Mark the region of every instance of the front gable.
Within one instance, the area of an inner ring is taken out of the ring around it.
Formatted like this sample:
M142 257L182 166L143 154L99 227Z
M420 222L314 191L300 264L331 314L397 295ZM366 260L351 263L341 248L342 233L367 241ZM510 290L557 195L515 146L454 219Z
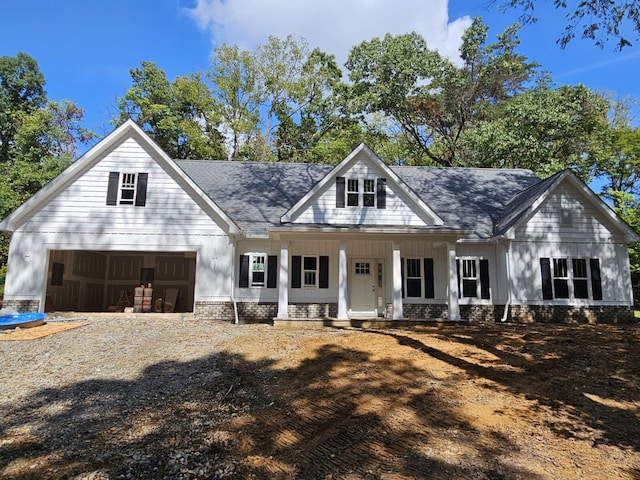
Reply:
M290 209L281 219L283 223L351 226L372 225L406 226L417 227L442 225L442 221L434 211L427 205L392 171L366 145L361 144Z
M238 229L233 223L175 164L134 122L128 121L113 132L79 159L0 223L0 229L15 231L85 232L110 234L143 233L165 233L169 230L175 233L206 233L219 232L234 233Z

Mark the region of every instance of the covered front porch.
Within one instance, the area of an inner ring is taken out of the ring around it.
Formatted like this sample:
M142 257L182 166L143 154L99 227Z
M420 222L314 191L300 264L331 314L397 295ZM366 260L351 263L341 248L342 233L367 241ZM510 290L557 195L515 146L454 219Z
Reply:
M405 228L394 229L371 227L348 228L333 227L320 228L274 229L271 233L280 243L279 257L277 314L274 319L275 324L304 320L350 326L353 322L380 321L400 322L417 318L456 321L461 320L459 300L456 241L468 233L441 229Z

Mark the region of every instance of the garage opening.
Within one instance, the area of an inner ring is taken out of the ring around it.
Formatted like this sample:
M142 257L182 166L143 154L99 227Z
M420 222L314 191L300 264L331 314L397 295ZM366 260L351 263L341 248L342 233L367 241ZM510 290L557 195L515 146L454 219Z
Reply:
M141 293L141 286L146 286L144 302L145 311L160 312L193 312L196 258L196 252L119 252L64 250L55 250L50 252L46 294L45 311L120 312L142 310L142 299L137 296Z

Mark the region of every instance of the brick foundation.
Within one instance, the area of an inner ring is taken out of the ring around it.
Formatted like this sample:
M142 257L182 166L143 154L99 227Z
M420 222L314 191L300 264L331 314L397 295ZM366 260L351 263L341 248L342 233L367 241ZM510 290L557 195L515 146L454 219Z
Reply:
M39 312L40 302L39 300L4 300L2 306L4 308L11 308L21 313L32 312Z
M508 321L520 323L530 323L534 322L551 323L636 323L632 306L598 306L582 307L550 305L511 305L509 309Z
M210 320L233 321L235 320L235 318L233 302L224 302L204 301L202 302L195 302L194 309L194 315L197 320L201 320L205 319Z
M290 303L288 306L288 316L293 319L316 318L337 318L337 303ZM276 309L276 315L277 313L277 307Z
M510 305L507 321L517 323L636 323L631 306L601 306L581 307L550 305ZM337 317L337 303L291 303L288 307L288 315L290 319L320 319ZM239 322L269 322L277 316L278 303L265 303L237 302ZM448 306L444 304L404 304L403 309L403 318L409 320L448 320ZM233 302L196 302L194 312L195 318L233 322L235 318ZM505 305L460 305L461 319L473 322L486 322L501 321ZM38 301L10 301L5 301L5 306L14 308L20 312L37 312L39 305ZM392 318L392 304L387 304L386 313L388 318Z
M403 318L409 320L419 319L438 320L448 320L448 306L445 304L403 304Z

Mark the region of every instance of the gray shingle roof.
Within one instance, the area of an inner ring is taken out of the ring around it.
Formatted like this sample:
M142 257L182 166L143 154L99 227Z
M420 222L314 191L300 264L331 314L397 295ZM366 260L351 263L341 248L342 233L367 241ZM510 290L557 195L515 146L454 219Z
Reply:
M193 181L248 235L266 235L268 228L281 225L280 218L318 182L332 170L333 165L184 160L175 161ZM472 238L486 238L493 235L496 225L500 224L507 204L512 205L514 197L541 181L530 170L477 169L421 167L392 167L393 171L431 208L445 221L443 227L465 230L473 230Z

